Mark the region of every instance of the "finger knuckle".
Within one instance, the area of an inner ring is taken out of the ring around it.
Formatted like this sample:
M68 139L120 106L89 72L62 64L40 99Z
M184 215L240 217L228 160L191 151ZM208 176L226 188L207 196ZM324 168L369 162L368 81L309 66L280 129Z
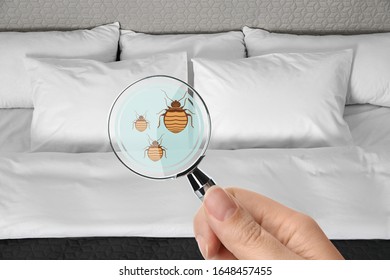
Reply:
M238 188L234 187L229 187L225 188L225 190L226 191L232 195L235 196L235 195L238 190Z
M303 225L308 225L312 226L317 224L315 220L312 217L305 214L300 214L300 223Z
M319 227L317 223L312 217L305 214L299 213L296 218L296 224L299 225L300 230L307 231L317 230Z
M247 221L242 221L240 226L239 224L237 228L236 229L236 234L237 238L246 248L257 247L262 243L262 240L263 232L260 226L253 220L245 220Z

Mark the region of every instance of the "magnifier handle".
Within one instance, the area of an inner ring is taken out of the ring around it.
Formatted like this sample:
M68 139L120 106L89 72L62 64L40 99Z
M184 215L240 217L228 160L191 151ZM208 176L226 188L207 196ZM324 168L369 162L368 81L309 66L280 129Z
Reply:
M211 187L215 185L216 185L212 178L205 174L204 172L197 168L195 168L191 173L187 174L187 177L195 193L202 202L203 198L207 190Z

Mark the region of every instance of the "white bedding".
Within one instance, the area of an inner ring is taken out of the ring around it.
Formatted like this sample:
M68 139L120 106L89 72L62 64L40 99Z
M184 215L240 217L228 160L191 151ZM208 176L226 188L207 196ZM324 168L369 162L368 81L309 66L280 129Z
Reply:
M0 238L9 238L87 236L135 236L180 237L192 236L192 218L200 203L192 192L190 187L184 179L157 182L138 177L121 165L112 153L94 153L76 154L54 153L36 153L32 154L16 154L0 158L0 176L1 180L0 197ZM210 151L201 166L207 172L221 185L227 186L231 185L245 187L264 194L293 208L306 213L316 219L330 238L339 239L372 238L390 238L390 148L386 150L382 148L378 151L354 147L334 148L276 150L257 149L253 150L217 151Z
M390 146L390 125L384 125L390 122L390 108L371 105L352 105L345 108L344 117L349 126L355 144L362 147L379 146ZM30 131L33 109L0 109L0 154L4 153L21 152L26 152L30 151Z
M3 154L0 158L0 238L59 237L86 236L129 236L184 237L192 236L192 218L200 204L185 178L166 181L151 181L137 176L122 166L112 153L90 153L78 154L56 153L5 153L7 147L13 151L23 152L27 142L16 136L18 131L27 134L27 117L32 110L15 112L5 118L0 118L0 146ZM223 186L239 186L257 191L293 208L306 213L314 217L331 239L351 239L390 238L390 127L385 125L390 119L390 109L366 105L346 107L345 117L350 127L355 143L362 147L342 147L307 149L258 149L229 151L221 150L210 150L200 167ZM24 114L24 125L5 125L4 119L11 120L19 114Z

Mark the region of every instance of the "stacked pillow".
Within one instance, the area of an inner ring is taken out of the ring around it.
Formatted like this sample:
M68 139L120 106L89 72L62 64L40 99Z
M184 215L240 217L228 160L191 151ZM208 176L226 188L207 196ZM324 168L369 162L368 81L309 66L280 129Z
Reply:
M244 27L243 31L249 58L244 60L224 61L197 59L193 60L195 72L195 86L200 92L210 109L213 127L211 148L233 149L248 148L300 148L349 145L353 143L348 127L343 118L344 104L369 103L381 106L390 106L390 33L344 36L338 35L318 36L279 34L271 33L263 30Z
M139 79L153 75L167 75L175 77L186 82L193 77L190 59L196 57L218 57L222 59L241 58L246 56L242 32L231 32L203 35L198 34L176 35L150 35L123 30L120 42L121 48L121 61L106 63L95 60L75 59L37 59L29 58L25 59L26 68L30 75L32 88L32 97L35 109L33 116L31 131L31 147L33 151L84 152L103 152L111 150L107 134L107 119L110 108L116 97L129 85ZM190 69L186 68L189 63Z

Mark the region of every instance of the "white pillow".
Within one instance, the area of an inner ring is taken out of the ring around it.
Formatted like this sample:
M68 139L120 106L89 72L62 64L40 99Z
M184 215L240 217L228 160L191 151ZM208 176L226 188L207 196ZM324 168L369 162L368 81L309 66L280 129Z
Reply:
M102 152L111 151L107 131L107 122L109 111L116 97L129 85L137 80L147 76L160 74L169 75L185 81L187 77L187 60L186 53L162 54L143 59L106 63L91 60L69 59L26 59L26 66L31 76L33 89L34 110L31 131L31 151L84 152Z
M383 106L390 106L390 33L367 34L361 35L327 35L321 36L299 35L282 34L272 33L263 30L244 27L245 41L249 57L276 52L310 52L329 51L350 48L354 49L355 55L352 70L347 100L347 104L366 103Z
M129 30L121 30L120 41L120 60L145 57L156 53L187 52L189 73L188 78L189 84L193 85L193 70L191 60L193 58L235 59L246 57L246 53L243 33L239 31L234 31L211 34L185 34L163 35L155 35L139 33Z
M195 88L204 99L209 109L212 123L212 134L210 147L216 149L267 148L302 148L332 146L340 146L352 144L352 138L348 127L342 117L349 78L352 58L352 49L330 53L288 54L273 54L232 61L225 61L198 59L193 59L195 78Z
M119 22L97 27L90 30L62 31L34 32L0 32L0 108L29 107L33 107L29 79L23 64L23 60L26 56L43 57L70 58L82 58L98 60L104 62L108 62L115 61L117 55L119 35Z

